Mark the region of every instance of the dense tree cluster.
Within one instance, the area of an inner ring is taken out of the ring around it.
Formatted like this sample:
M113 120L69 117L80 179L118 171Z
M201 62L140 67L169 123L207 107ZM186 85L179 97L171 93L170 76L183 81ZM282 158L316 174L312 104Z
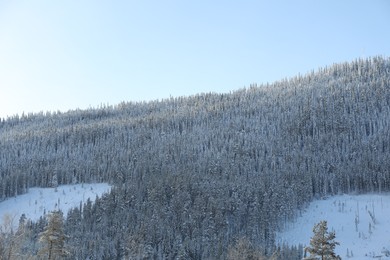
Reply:
M233 250L238 241L248 241L252 254L271 255L276 251L275 232L296 216L313 198L340 193L386 191L390 190L390 59L375 57L348 63L338 64L308 74L270 84L251 87L227 94L201 94L158 101L122 104L86 110L15 116L0 121L0 200L26 192L29 187L39 186L43 187L82 182L109 182L116 186L110 194L74 209L67 216L64 228L70 237L69 246L70 255L83 259L139 259L151 257L158 259L215 259L227 257L229 248ZM37 223L31 225L34 232L42 232L44 225ZM293 249L282 246L283 251Z

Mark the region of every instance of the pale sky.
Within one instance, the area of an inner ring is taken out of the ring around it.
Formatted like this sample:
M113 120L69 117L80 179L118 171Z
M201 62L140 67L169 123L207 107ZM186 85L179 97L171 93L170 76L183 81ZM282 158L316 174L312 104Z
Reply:
M123 0L68 0L64 1L48 0L0 0L0 118L24 113L44 111L66 111L70 109L96 107L102 104L114 105L122 101L139 101L191 95L203 92L225 93L257 83L269 83L336 63L376 55L390 57L390 0L290 0L280 1L186 0L141 0L137 1Z

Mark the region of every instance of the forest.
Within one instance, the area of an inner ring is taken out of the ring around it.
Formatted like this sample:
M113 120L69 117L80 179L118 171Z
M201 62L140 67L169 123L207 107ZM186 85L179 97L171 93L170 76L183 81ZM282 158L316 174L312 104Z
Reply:
M107 182L113 185L111 192L97 199L94 203L90 201L64 214L63 229L66 235L64 259L232 259L237 250L243 250L257 259L273 256L280 259L302 259L302 249L275 243L275 233L296 217L313 200L337 194L353 194L390 191L390 58L371 57L333 65L277 82L251 86L229 93L201 93L193 96L172 98L146 102L126 102L116 105L83 110L16 115L0 120L0 201L27 192L30 187L50 187L54 184ZM18 244L18 259L29 259L41 250L37 238L44 231L49 219L43 216L39 222L20 221L26 234ZM4 234L0 242L0 259L4 258L12 240L11 234Z

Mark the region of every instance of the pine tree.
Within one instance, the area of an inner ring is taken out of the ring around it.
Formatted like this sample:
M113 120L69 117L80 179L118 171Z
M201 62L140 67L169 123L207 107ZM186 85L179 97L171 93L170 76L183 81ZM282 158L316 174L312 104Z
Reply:
M336 255L334 251L335 247L340 244L335 241L335 231L328 232L327 221L321 221L313 227L313 231L314 235L311 239L310 246L305 248L305 256L307 252L311 255L302 259L304 260L337 260L341 259L340 256Z
M49 214L48 219L48 223L44 231L40 235L39 241L44 244L43 248L39 252L39 254L47 257L48 260L57 259L61 259L68 254L65 248L65 241L67 237L64 232L63 225L63 215L61 211L54 211Z

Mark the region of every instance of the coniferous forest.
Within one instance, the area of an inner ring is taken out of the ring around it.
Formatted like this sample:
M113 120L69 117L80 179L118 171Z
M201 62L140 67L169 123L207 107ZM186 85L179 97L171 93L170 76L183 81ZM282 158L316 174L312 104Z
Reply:
M63 230L66 235L66 259L229 259L245 251L256 259L273 256L282 259L301 259L303 249L275 244L275 233L296 216L314 199L341 193L385 192L390 190L390 58L373 57L335 65L270 84L255 85L226 94L208 93L148 102L126 102L113 106L104 106L94 109L20 115L3 119L0 124L0 200L27 192L30 187L51 187L54 179L58 184L107 182L113 185L112 191L93 202L88 202L64 214ZM21 220L26 236L18 242L19 257L36 255L40 250L37 239L48 224L47 217L36 222ZM6 252L7 239L1 239L0 254Z

